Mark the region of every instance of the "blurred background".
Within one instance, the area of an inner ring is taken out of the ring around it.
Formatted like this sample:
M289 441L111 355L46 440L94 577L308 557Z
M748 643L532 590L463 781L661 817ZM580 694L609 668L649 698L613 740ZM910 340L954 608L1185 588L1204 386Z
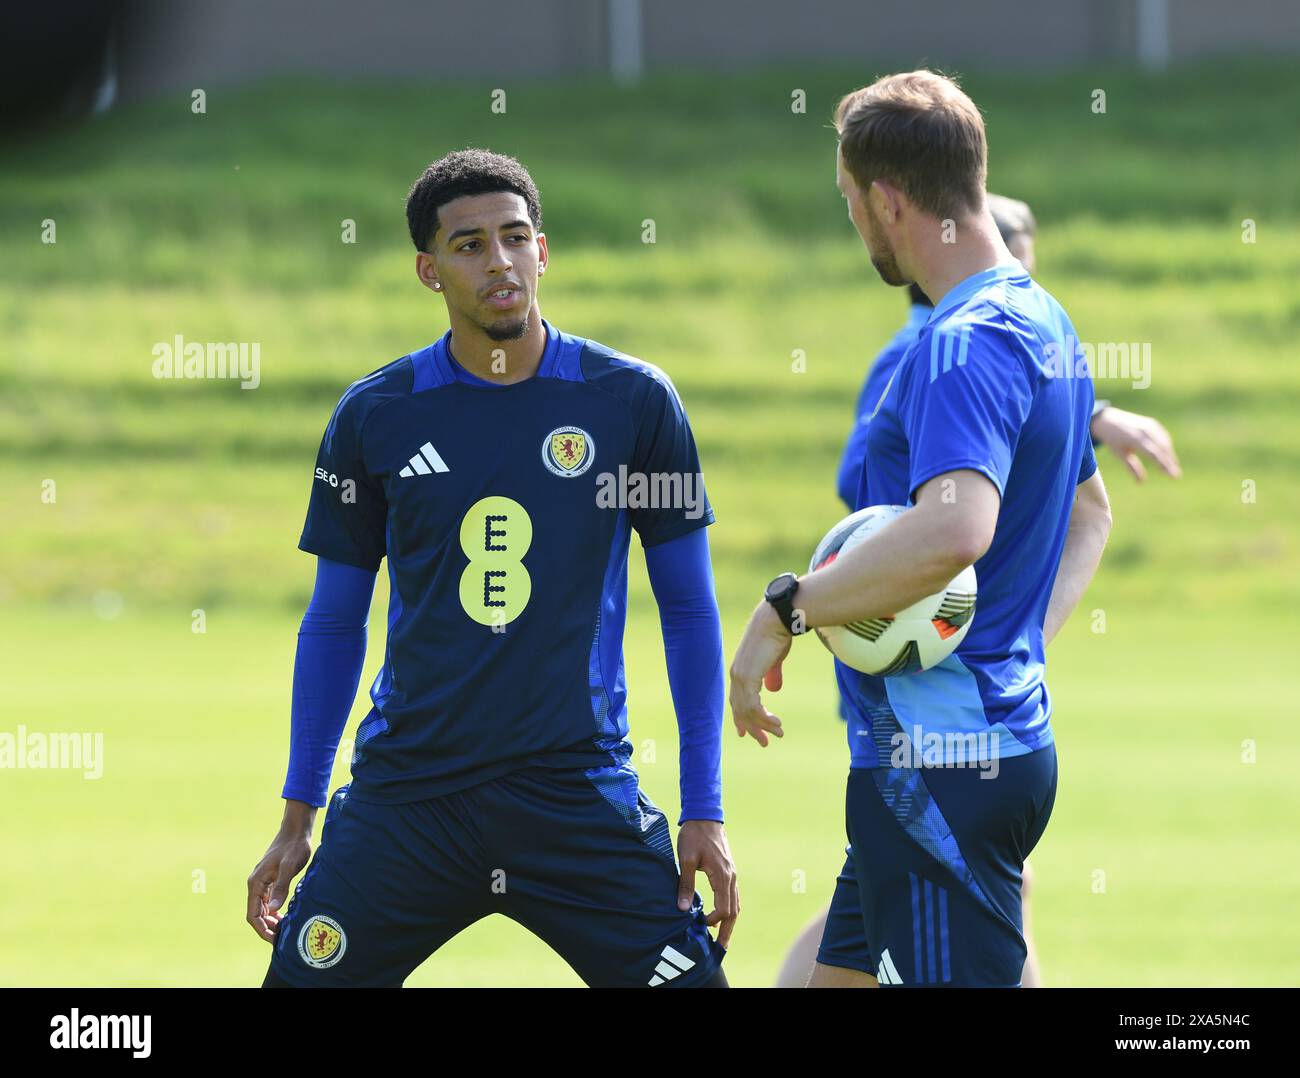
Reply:
M0 742L32 732L102 735L102 770L1 767L0 981L9 985L259 985L270 953L244 921L245 880L279 826L296 630L310 591L314 560L297 549L318 439L344 386L446 331L445 306L416 282L402 204L427 161L472 144L519 156L540 185L553 264L541 295L547 320L665 367L693 420L717 522L710 532L729 655L765 581L804 564L817 540L841 514L834 475L865 368L906 317L906 294L879 283L835 190L831 112L840 95L884 73L926 65L957 74L987 118L991 190L1028 201L1039 220L1037 278L1065 305L1084 341L1150 344L1150 386L1099 379L1097 396L1161 419L1175 436L1185 477L1135 483L1115 458L1100 454L1117 522L1098 578L1048 656L1061 775L1054 816L1037 851L1033 923L1047 985L1296 985L1300 968L1295 640L1300 589L1300 367L1300 12L1289 2L850 3L504 0L489 7L399 0L363 12L344 0L209 5L187 0L5 10L0 159ZM770 984L787 943L828 898L843 855L844 742L828 654L811 640L796 647L782 692L770 700L788 735L765 752L727 728L724 794L744 907L726 966L733 985ZM651 798L677 819L677 745L656 614L635 543L626 647L635 760ZM496 917L470 928L415 973L411 985L575 985L573 972L522 928ZM259 382L155 378L155 347L176 339L257 346ZM382 573L352 736L383 654L386 576ZM346 740L331 789L347 778Z

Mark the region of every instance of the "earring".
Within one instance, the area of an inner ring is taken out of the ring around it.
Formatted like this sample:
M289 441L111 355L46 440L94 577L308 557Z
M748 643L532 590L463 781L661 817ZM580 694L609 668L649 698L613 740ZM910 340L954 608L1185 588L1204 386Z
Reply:
M441 283L435 281L432 285L433 291L440 291L442 287Z

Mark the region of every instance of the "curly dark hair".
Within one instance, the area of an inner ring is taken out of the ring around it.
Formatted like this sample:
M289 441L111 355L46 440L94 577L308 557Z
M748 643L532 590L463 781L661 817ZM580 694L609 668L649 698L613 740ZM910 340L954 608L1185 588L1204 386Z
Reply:
M541 229L542 217L540 194L528 170L515 158L480 148L470 148L450 153L429 165L410 190L406 204L406 213L411 239L418 251L426 251L439 226L438 207L462 196L508 191L519 195L526 201L529 217L536 231Z

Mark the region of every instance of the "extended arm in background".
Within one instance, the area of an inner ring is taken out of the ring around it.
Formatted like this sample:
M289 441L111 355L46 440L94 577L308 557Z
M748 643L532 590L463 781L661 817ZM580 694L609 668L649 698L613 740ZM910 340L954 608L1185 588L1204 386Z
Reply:
M1152 417L1127 411L1113 406L1106 401L1099 401L1089 428L1094 442L1103 445L1123 461L1130 472L1138 482L1144 481L1147 473L1140 457L1144 456L1153 461L1170 477L1177 478L1181 476L1181 468L1170 433L1160 422Z
M696 872L704 870L713 892L715 908L706 918L709 925L718 925L718 943L727 947L739 909L739 893L734 868L722 824L721 773L721 737L723 717L723 645L706 528L700 527L678 538L645 548L648 575L659 609L669 683L679 730L682 814L678 846L680 866L678 908L690 909Z

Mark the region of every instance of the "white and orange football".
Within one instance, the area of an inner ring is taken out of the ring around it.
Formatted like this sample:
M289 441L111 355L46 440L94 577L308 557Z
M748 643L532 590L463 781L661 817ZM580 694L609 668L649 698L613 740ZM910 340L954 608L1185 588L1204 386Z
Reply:
M967 634L973 619L977 596L977 580L973 565L962 570L944 589L890 616L867 619L840 626L818 627L815 631L830 651L847 666L868 674L885 677L916 673L935 666L951 655ZM830 530L817 547L808 569L812 573L832 563L837 558L908 511L908 506L880 505L864 508L843 519Z

